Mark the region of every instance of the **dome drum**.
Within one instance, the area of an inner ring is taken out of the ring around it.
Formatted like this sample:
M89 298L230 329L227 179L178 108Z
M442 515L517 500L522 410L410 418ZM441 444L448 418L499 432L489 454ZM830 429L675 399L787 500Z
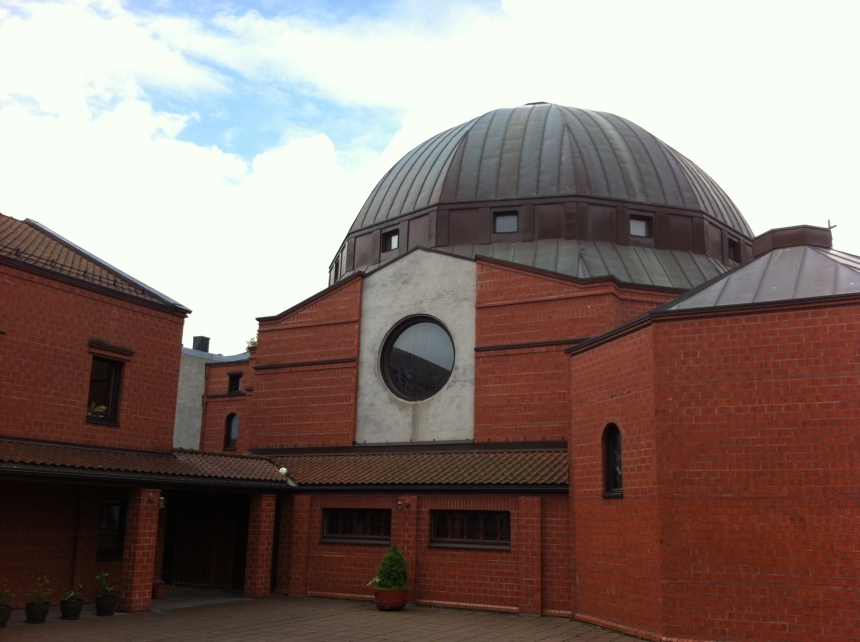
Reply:
M665 250L676 250L705 255L729 267L752 259L752 240L701 212L590 198L548 198L515 201L442 204L350 234L330 267L330 284L349 272L367 269L395 258L417 247L441 249L465 245L475 245L555 239L603 242ZM493 219L500 213L516 213L518 229L514 232L495 232ZM382 236L395 231L399 240L397 249L386 250Z

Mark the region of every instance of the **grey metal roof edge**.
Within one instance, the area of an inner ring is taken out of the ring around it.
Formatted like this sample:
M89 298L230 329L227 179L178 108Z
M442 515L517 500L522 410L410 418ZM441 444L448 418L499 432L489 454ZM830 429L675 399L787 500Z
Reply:
M269 459L312 456L369 456L410 454L414 455L437 454L484 454L546 452L568 452L568 441L499 442L475 442L469 441L431 442L412 442L357 444L351 446L295 448L264 448L251 451L253 455Z
M519 269L535 272L541 275L554 277L580 284L594 284L603 281L609 281L613 282L620 287L663 291L672 292L678 292L684 290L682 288L645 284L623 281L619 280L616 276L611 274L586 277L580 277L566 274L517 262L484 255L480 255L476 254L472 260L477 261L479 260L513 266ZM571 240L574 242L590 242L588 241L583 241Z
M281 312L277 314L257 317L255 320L259 322L271 322L279 320L297 311L306 305L333 292L358 278L362 278L366 275L364 271L358 270L351 273L343 278Z
M28 218L24 222L50 237L57 242L78 253L84 256L89 260L106 270L131 282L156 297L160 299L165 303L187 313L191 313L190 309L164 294L122 271L58 234L39 222Z
M240 353L235 355L223 355L196 350L192 348L182 347L182 353L188 355L210 360L216 362L232 362L247 361L249 358L249 352Z

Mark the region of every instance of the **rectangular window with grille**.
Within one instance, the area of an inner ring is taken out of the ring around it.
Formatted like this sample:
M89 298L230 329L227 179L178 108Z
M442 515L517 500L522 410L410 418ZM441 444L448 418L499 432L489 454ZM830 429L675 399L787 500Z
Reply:
M430 547L466 548L480 548L498 550L510 550L510 513L506 511L431 511L431 530Z
M389 545L391 540L391 509L337 509L331 508L324 510L322 543L372 544Z

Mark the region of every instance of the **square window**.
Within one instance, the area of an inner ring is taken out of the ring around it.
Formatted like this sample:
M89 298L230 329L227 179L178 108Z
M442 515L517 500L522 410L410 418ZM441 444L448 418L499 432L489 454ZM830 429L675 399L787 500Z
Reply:
M102 420L106 422L117 422L120 391L123 366L122 362L112 360L100 357L93 357L88 398L87 415L88 419Z
M730 238L728 241L728 256L729 260L739 263L741 262L741 249L739 241Z
M431 511L431 520L430 547L464 548L482 548L498 550L510 550L510 512L504 511L489 512L485 511Z
M399 247L399 229L395 229L382 233L381 242L382 246L380 251L386 252L398 249Z
M649 238L653 238L653 226L651 217L635 216L630 216L629 227L629 232L631 237Z
M373 544L390 545L391 533L391 509L325 509L324 514L322 543Z
M514 233L518 232L518 212L514 210L512 211L498 212L494 214L494 233L498 234L507 233Z
M228 393L236 393L241 392L242 378L242 373L228 373Z
M116 561L122 559L124 539L124 531L126 507L125 502L119 499L103 500L100 513L97 556L97 561Z

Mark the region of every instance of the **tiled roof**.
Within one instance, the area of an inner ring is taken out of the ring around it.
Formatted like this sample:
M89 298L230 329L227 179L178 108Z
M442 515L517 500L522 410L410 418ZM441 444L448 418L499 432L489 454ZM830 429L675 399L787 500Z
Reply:
M775 302L827 296L860 294L860 257L827 248L807 246L795 246L773 250L711 282L700 289L690 292L667 304L664 309L673 311Z
M10 440L0 440L0 463L13 464L25 464L51 467L74 468L91 471L169 475L178 477L209 478L249 481L286 482L286 478L279 474L277 469L270 461L262 457L186 451L179 450L163 454L110 450L60 444Z
M554 451L509 452L439 452L374 454L288 455L270 457L276 465L287 467L289 476L300 485L377 485L400 484L435 485L564 485L568 483L567 452Z
M188 310L171 299L122 272L54 233L35 221L22 221L0 214L0 256L47 270L80 281L153 302L175 306L184 310Z

